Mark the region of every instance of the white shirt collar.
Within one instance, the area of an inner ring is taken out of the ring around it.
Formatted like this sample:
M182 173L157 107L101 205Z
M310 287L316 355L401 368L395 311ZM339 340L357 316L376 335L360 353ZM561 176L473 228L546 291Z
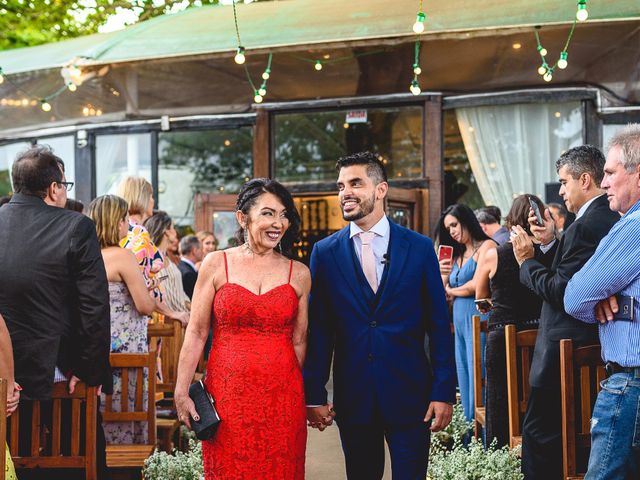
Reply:
M585 203L578 211L576 215L576 220L582 216L588 208L597 198L601 197L604 193L594 197Z
M382 215L384 216L368 231L372 232L381 237L387 237L389 233L390 228L389 221L386 215ZM364 231L357 225L353 222L350 222L350 239Z
M185 257L181 257L180 259L184 262L191 266L194 270L198 270L196 268L196 265L189 259Z

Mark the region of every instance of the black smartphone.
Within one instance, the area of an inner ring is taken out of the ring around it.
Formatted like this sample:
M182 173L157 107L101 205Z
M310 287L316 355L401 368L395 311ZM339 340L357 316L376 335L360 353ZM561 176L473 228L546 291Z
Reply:
M634 297L626 296L621 294L617 294L616 298L618 305L618 312L614 316L614 320L625 321L634 321Z
M487 311L491 309L493 305L490 298L485 298L483 299L478 299L474 301L475 304L478 308L479 309L483 311Z
M528 197L529 202L531 207L533 210L536 217L537 222L539 226L543 226L544 224L543 218L541 214L540 210L536 202L530 197Z

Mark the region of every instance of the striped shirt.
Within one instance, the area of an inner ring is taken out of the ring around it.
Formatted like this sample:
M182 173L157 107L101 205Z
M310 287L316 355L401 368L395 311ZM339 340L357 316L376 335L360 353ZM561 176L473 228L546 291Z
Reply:
M634 297L634 321L619 320L609 321L599 326L599 334L602 347L602 356L604 361L617 363L624 367L640 367L640 200L612 227L608 235L603 238L593 255L580 271L575 274L569 282L565 292L564 300L566 312L578 319L588 323L596 323L595 307L598 302L616 294Z

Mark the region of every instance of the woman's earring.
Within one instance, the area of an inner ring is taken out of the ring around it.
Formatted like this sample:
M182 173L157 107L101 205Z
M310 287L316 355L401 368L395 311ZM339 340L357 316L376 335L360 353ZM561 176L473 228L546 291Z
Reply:
M281 242L279 242L277 246L277 248L280 254L282 254L282 249Z
M244 243L248 245L248 232L246 228L247 227L243 227L243 229Z

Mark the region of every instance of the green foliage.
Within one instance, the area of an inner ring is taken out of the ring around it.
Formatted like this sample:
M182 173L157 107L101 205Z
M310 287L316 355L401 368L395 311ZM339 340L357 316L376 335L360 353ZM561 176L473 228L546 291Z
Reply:
M171 455L164 452L155 451L149 458L145 460L143 471L143 478L146 480L201 480L204 476L204 470L202 458L202 445L200 441L189 439L189 448L187 452L176 451Z
M462 405L458 403L454 405L452 419L448 426L443 430L432 435L432 439L430 447L430 456L433 456L436 452L449 450L456 442L460 443L466 435L470 433L473 426L473 422L468 422L465 417Z
M128 10L134 12L139 22L161 15L186 8L212 4L217 4L219 0L165 0L161 2L150 0L0 0L0 50L31 46L58 41L98 32L98 28L106 23L112 15Z
M473 437L468 447L464 447L460 439L454 438L453 448L449 450L431 450L429 463L428 478L442 480L522 480L524 477L521 472L518 450L510 450L507 445L497 450L495 441L485 450L482 444Z

